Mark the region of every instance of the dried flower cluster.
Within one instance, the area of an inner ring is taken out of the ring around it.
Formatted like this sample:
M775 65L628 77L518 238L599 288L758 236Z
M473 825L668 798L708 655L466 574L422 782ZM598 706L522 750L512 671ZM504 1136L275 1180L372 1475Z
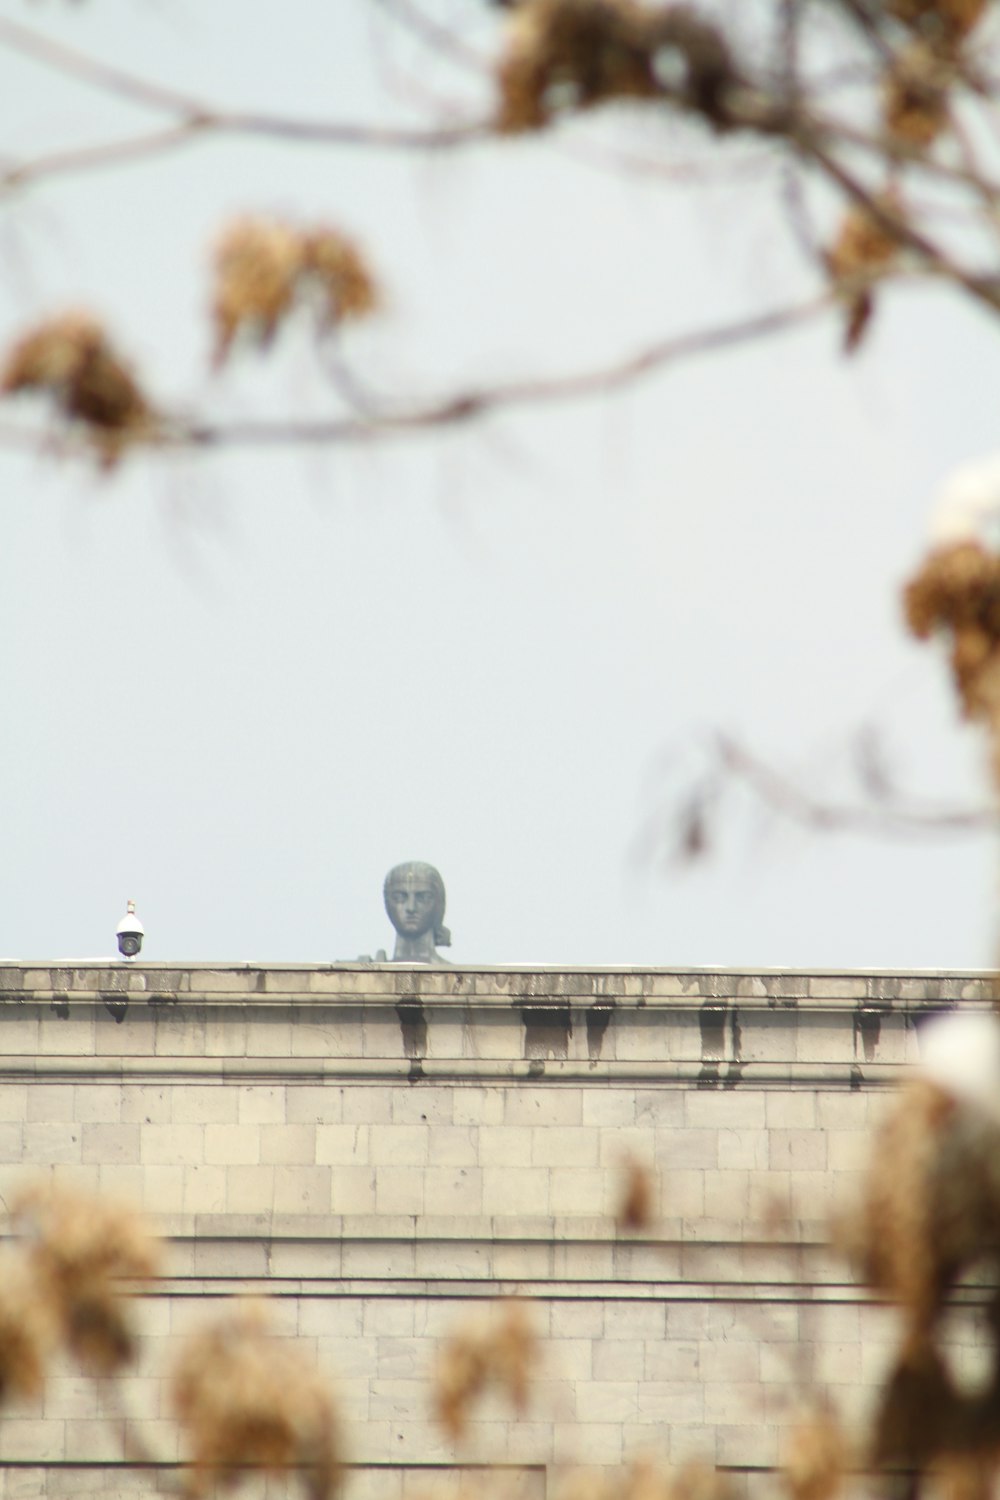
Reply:
M57 1329L52 1307L22 1256L6 1254L0 1264L0 1401L19 1397L36 1398L42 1393L47 1365L56 1343Z
M500 99L497 127L506 133L541 129L562 111L585 109L613 99L679 99L721 128L726 124L724 93L737 77L723 34L685 5L652 8L632 0L526 0L515 10L507 46L497 70Z
M924 1075L906 1086L874 1140L871 1159L860 1201L838 1226L837 1237L864 1281L899 1305L903 1332L896 1362L880 1396L872 1434L871 1459L877 1466L908 1466L923 1474L949 1464L957 1489L978 1475L995 1480L1000 1469L1000 1294L994 1288L987 1310L994 1364L985 1389L961 1391L946 1366L939 1344L941 1319L949 1293L972 1265L996 1261L1000 1245L1000 1038L993 1018L930 1023L938 1031L925 1041Z
M832 1500L842 1487L846 1474L849 1450L845 1433L832 1411L826 1408L818 1408L803 1415L792 1429L781 1470L783 1484L792 1500Z
M73 312L45 321L24 335L11 349L0 370L0 395L14 395L32 390L49 394L60 417L81 424L103 467L113 468L129 445L150 438L157 426L154 411L129 367L114 348L101 324L87 313Z
M128 1208L62 1188L56 1190L41 1186L24 1191L12 1206L15 1216L30 1234L27 1247L30 1270L39 1297L52 1312L62 1341L83 1367L96 1375L114 1374L135 1357L135 1337L129 1300L121 1295L121 1279L146 1279L155 1274L158 1262L157 1247L140 1218Z
M901 207L897 195L887 194L874 202L875 213L861 206L854 206L844 217L837 238L825 257L832 281L841 289L847 312L845 347L849 352L858 347L870 320L874 306L871 283L891 267L899 252L899 244L889 225L901 216Z
M646 1229L652 1224L655 1216L655 1184L653 1175L649 1168L635 1157L630 1156L625 1159L621 1194L616 1214L616 1223L620 1229L630 1231Z
M933 550L907 584L904 593L905 618L911 633L920 640L942 632L949 641L952 673L965 716L985 725L991 741L994 773L1000 788L1000 555L974 539Z
M473 1404L490 1388L500 1391L519 1413L526 1410L530 1375L537 1356L537 1340L525 1307L519 1302L509 1301L490 1319L462 1330L447 1341L443 1347L435 1373L433 1396L435 1417L452 1440L457 1441L464 1435Z
M213 316L216 338L216 363L225 361L237 336L243 334L265 346L294 307L312 297L322 327L368 316L378 305L378 290L363 255L352 241L337 230L325 228L302 230L277 220L244 217L226 228L216 247Z
M193 1494L203 1495L215 1480L230 1486L249 1470L280 1474L296 1470L309 1500L328 1500L337 1490L341 1476L341 1430L332 1399L320 1377L296 1349L275 1340L260 1304L245 1302L189 1337L173 1373L171 1393L175 1414L189 1442L193 1466L190 1487Z

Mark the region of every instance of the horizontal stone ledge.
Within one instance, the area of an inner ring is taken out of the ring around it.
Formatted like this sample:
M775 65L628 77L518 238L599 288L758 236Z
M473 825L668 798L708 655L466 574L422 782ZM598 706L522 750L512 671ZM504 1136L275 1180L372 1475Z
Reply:
M80 1055L9 1054L0 1059L0 1082L33 1081L190 1083L273 1083L406 1082L416 1088L422 1084L629 1083L674 1085L720 1092L790 1088L825 1088L849 1090L897 1085L908 1069L907 1062L857 1064L847 1059L831 1063L807 1061L704 1062L698 1059L678 1060L479 1058L336 1057L124 1055L91 1053Z
M597 1302L662 1302L670 1305L715 1304L751 1309L756 1306L831 1307L891 1306L886 1300L859 1286L800 1281L786 1283L618 1281L497 1277L444 1279L439 1277L318 1279L257 1277L166 1276L136 1290L140 1297L155 1299L214 1299L256 1295L276 1300L326 1301L331 1300L502 1300ZM964 1288L952 1301L968 1307L986 1306L994 1287Z
M523 965L456 965L440 968L393 965L139 962L42 960L0 962L0 993L13 998L53 998L63 1002L69 995L107 993L131 999L205 996L220 1004L227 998L256 1004L285 999L383 999L387 1004L402 998L508 1004L544 999L649 1003L659 999L769 1001L926 1001L991 1000L996 996L997 978L988 971L907 971L810 970L719 967L648 968Z

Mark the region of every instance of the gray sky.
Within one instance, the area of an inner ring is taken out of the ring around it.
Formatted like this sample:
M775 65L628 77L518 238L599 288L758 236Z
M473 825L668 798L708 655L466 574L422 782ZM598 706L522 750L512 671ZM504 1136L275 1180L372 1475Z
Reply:
M904 785L961 805L985 800L979 745L958 723L939 654L906 641L899 624L898 586L920 554L933 493L954 466L997 448L1000 329L943 291L903 290L885 298L865 352L845 362L832 323L678 368L612 398L497 417L472 429L359 450L128 462L108 481L72 464L0 451L2 778L0 952L10 957L106 953L128 896L136 897L151 959L348 959L389 941L380 883L389 865L410 857L437 863L448 887L454 961L980 968L994 959L995 849L989 839L899 841L814 834L774 822L736 793L722 806L715 849L699 868L655 872L632 857L642 826L681 797L707 733L736 732L819 795L848 797L852 736L872 725ZM287 329L267 359L245 353L223 377L209 373L207 248L229 216L258 211L339 224L364 243L385 287L386 310L371 328L351 331L345 349L380 386L415 398L507 376L573 370L611 359L650 339L808 295L811 283L788 246L773 180L736 178L693 189L600 168L593 155L610 127L598 121L545 138L428 155L215 141L144 164L54 180L0 206L0 340L54 309L84 305L101 314L160 399L229 415L324 413L334 400L304 321ZM367 3L100 0L68 7L0 1L0 14L211 100L315 117L431 120L424 94L474 101L458 74L434 68ZM14 160L159 122L0 49L0 150Z

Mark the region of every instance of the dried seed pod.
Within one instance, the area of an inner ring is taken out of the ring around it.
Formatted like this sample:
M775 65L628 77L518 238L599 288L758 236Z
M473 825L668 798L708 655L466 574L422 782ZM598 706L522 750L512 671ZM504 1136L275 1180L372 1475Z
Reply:
M340 1484L342 1467L340 1427L332 1397L315 1370L305 1361L300 1351L273 1336L263 1309L257 1304L241 1303L187 1339L173 1372L170 1387L171 1404L188 1443L193 1467L188 1485L193 1495L205 1494L215 1480L229 1486L250 1472L282 1474L290 1470L297 1471L309 1500L329 1500Z
M378 305L377 287L360 251L346 236L333 229L301 230L277 220L244 217L227 227L216 246L213 315L216 337L215 363L222 364L239 334L265 347L273 338L279 326L299 302L318 290L320 319L324 327L369 315Z
M936 53L924 41L917 41L897 56L883 83L883 121L889 134L897 140L918 147L926 147L932 143L945 127L948 117L948 90L954 71L943 66Z
M506 47L496 74L500 98L496 128L510 133L542 128L562 111L586 109L609 100L669 98L723 126L726 121L723 99L726 89L737 77L723 32L687 5L677 4L657 9L631 0L526 0L515 10Z
M526 1310L520 1302L509 1301L489 1320L463 1328L443 1345L435 1371L433 1397L435 1417L452 1440L460 1440L465 1433L472 1405L490 1387L499 1390L519 1413L526 1408L530 1375L537 1359L537 1342Z
M143 1222L130 1208L59 1187L38 1186L26 1190L15 1200L11 1210L30 1232L25 1252L41 1293L53 1310L61 1340L84 1368L97 1374L113 1374L132 1360L136 1351L131 1299L122 1294L121 1279L147 1279L156 1273L159 1248Z
M68 420L81 423L103 466L111 468L129 445L151 437L156 429L155 413L128 366L113 347L100 323L86 312L72 312L46 321L26 333L10 350L0 370L0 395L33 391L46 392L52 399L59 415Z

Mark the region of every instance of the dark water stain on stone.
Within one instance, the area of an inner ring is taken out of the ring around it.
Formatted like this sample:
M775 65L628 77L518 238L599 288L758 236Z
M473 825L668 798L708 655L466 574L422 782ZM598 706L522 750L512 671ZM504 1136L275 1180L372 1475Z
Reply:
M54 996L51 1001L51 1009L55 1015L62 1019L69 1019L70 1009L68 996L58 997Z
M857 1056L859 1039L865 1061L870 1062L874 1061L880 1039L881 1017L878 1009L862 1005L856 1008L854 1014L854 1049Z
M524 1031L524 1055L526 1059L567 1058L572 1025L569 1003L521 1003L520 1008Z
M701 1037L701 1054L703 1062L713 1061L718 1062L724 1058L726 1049L725 1036L725 1025L728 1007L725 1002L707 1001L699 1008L699 1021Z
M535 1058L530 1061L528 1071L529 1077L536 1078L544 1076L545 1070L545 1066L544 1061L540 1058Z
M425 1057L427 1052L427 1025L422 1003L416 997L410 996L400 1000L395 1007L400 1024L403 1050L405 1055L413 1060Z
M128 997L120 993L102 993L100 997L111 1015L117 1024L121 1024L125 1018L128 1008Z
M703 1063L696 1080L696 1089L708 1089L720 1087L720 1065L718 1061Z
M595 1001L587 1010L585 1015L588 1053L590 1059L595 1061L600 1058L604 1040L615 1005L614 998L603 998Z

